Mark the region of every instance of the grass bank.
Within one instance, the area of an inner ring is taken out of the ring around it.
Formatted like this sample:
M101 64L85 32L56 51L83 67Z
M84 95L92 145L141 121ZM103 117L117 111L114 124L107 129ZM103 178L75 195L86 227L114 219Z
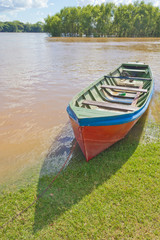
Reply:
M144 128L145 118L144 116L130 132L127 137L99 155L95 158L87 163L84 158L78 146L76 147L71 162L59 177L48 192L33 206L26 212L17 219L2 230L0 234L0 239L70 239L72 240L83 239L160 239L160 234L159 230L160 224L160 189L159 185L160 179L160 142L159 133L160 129L158 125L151 124L147 129L150 129L148 135L142 134ZM0 216L2 224L20 211L34 200L52 180L54 176L46 176L40 177L37 175L22 187L11 189L3 189L0 199L1 205L1 209ZM157 134L156 139L148 137L153 134L153 128Z

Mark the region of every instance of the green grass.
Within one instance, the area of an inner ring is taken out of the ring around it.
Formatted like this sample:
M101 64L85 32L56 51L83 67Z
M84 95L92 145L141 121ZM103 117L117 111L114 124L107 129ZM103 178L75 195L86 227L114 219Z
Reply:
M160 189L159 185L160 181L160 145L159 136L152 142L141 133L144 128L143 118L130 132L127 137L99 155L95 158L87 163L77 145L72 159L69 165L58 178L49 191L33 206L26 212L3 229L0 234L0 239L69 239L73 240L92 239L151 239L160 239ZM32 202L52 180L53 176L48 176L40 178L35 176L29 182L22 186L12 189L7 188L2 190L0 198L1 206L0 216L2 225L4 223ZM150 125L150 131L152 131L154 125ZM160 130L159 126L155 125L158 132Z

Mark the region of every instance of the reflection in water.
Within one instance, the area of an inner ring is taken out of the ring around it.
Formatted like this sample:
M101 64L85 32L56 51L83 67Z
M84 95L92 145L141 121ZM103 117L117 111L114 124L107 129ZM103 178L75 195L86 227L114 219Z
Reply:
M73 144L74 136L71 126L68 122L62 129L55 139L51 146L47 155L45 159L40 173L40 177L47 175L54 174L58 172L61 168L69 155ZM69 161L68 161L65 167L69 164Z
M155 123L160 124L160 92L155 91L151 104L150 109L150 119L155 122Z
M46 34L4 33L0 33L0 104L0 183L7 178L22 173L28 167L35 164L40 161L43 161L45 155L58 132L57 130L69 120L65 110L68 103L74 94L81 90L90 83L115 68L123 62L132 61L140 61L148 63L152 68L155 79L155 86L157 93L160 92L160 71L159 67L160 57L160 39L82 39L78 38L72 39L66 38L62 40L54 39L57 41L48 41ZM156 116L157 109L159 109L159 100L154 98L151 105L149 117ZM159 115L155 118L159 121ZM67 144L71 141L67 138Z
M148 144L146 143L153 142L157 142L155 141L160 140L160 93L159 93L155 91L154 95L149 107L148 112L148 118L144 128L143 141L143 143Z

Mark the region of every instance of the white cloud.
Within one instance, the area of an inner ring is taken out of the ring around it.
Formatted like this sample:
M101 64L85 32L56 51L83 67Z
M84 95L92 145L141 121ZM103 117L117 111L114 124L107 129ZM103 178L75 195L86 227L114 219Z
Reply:
M0 0L0 11L3 12L1 11L14 10L22 9L33 8L43 8L48 7L48 0Z
M10 21L10 17L9 19L7 15L0 15L0 21L4 22L9 21Z
M89 4L94 5L105 3L110 2L114 2L116 5L121 4L127 4L135 2L135 0L126 0L128 1L124 0L77 0L77 4L80 6L85 6ZM144 0L145 3L147 3L151 2L154 6L159 6L160 8L160 0Z
M80 6L84 6L89 5L87 4L94 5L101 4L106 2L106 0L77 0L78 5Z

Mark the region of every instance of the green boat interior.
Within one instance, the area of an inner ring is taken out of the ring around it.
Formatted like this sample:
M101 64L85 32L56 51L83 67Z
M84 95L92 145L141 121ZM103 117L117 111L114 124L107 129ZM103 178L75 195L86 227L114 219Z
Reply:
M150 93L150 91L152 84L152 75L149 66L145 64L139 63L124 63L117 69L113 72L99 79L95 82L85 89L74 98L72 103L76 108L87 109L93 109L106 111L121 112L127 112L134 111L141 107L142 107Z

